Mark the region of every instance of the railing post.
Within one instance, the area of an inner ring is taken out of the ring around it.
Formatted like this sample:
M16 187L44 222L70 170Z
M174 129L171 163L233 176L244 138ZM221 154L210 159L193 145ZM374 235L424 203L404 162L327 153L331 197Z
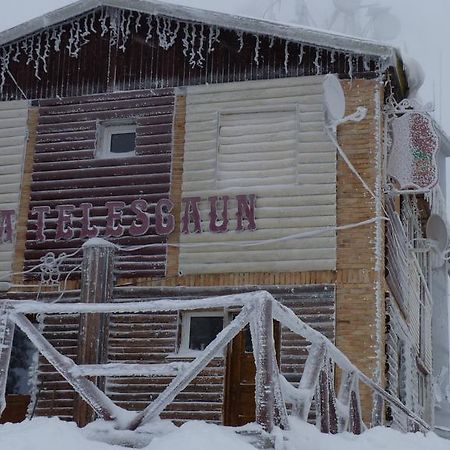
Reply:
M302 401L300 401L295 405L293 405L293 411L298 417L304 421L307 421L316 384L317 384L321 368L323 367L324 357L326 353L326 346L324 342L312 344L309 351L308 357L306 361L301 379L299 384L298 389L302 396Z
M273 377L275 372L274 369L275 354L273 332L273 325L272 302L270 298L263 298L256 303L255 315L250 323L250 327L253 345L256 369L255 382L255 391L256 409L255 414L257 423L261 425L263 429L269 432L273 431L274 421L275 400L274 397L274 382Z
M347 431L349 420L350 413L351 391L355 381L355 376L353 371L342 373L340 386L337 401L338 428L338 432L342 432Z
M13 322L8 319L8 312L6 304L3 304L0 308L0 417L6 407L6 389L8 374L9 364L11 353L15 326Z
M113 273L115 245L103 239L94 238L87 241L83 246L83 254L81 288L81 303L106 303L111 301L114 282ZM108 320L107 314L81 314L79 331L77 364L81 365L106 363L107 354ZM77 424L81 427L92 421L94 417L92 409L78 396L75 403L74 417ZM94 382L103 390L104 386L104 378L98 379L94 378Z

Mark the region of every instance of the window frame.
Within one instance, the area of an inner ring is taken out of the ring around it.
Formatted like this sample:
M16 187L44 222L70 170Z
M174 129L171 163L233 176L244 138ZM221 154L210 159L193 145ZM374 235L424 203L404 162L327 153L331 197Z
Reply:
M126 121L100 122L97 126L97 133L95 157L97 159L120 158L125 158L137 155L136 154L136 145L133 151L116 153L111 152L111 143L112 135L117 134L123 134L134 133L137 135L136 131L137 127L136 123L130 120Z
M189 349L191 317L222 317L223 321L223 325L222 329L226 326L225 321L225 312L222 310L213 310L211 311L191 311L181 312L181 318L180 322L181 326L180 341L178 348L177 354L182 356L187 354L187 356L192 355L199 354L202 350ZM217 356L221 356L219 353Z

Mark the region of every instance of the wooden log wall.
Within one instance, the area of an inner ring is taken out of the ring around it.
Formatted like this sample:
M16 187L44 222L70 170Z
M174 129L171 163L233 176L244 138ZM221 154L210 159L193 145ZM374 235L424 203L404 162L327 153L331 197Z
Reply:
M333 285L301 286L297 285L279 286L248 286L224 287L115 288L113 301L120 302L130 300L153 300L164 298L192 299L265 289L271 292L278 301L293 309L299 317L333 341L335 337L335 317L334 312L335 290ZM163 363L180 360L177 356L179 317L177 313L139 314L114 314L110 316L108 362ZM216 358L207 368L200 373L163 413L162 417L180 423L190 419L205 420L217 423L222 423L225 375L224 358ZM45 360L41 358L38 373L39 384L35 412L38 416L58 416L68 420L72 418L75 399L75 393ZM167 386L172 377L132 378L120 377L106 379L106 391L117 404L130 410L141 410ZM76 360L79 315L64 316L52 315L45 318L44 334L61 352ZM306 359L308 342L282 327L281 352L281 371L291 382L298 382ZM186 362L190 358L180 358Z
M63 252L67 254L80 248L81 211L78 206L84 202L92 203L94 207L91 211L91 224L99 226L101 237L106 221L105 203L109 201L123 201L128 205L136 198L147 200L152 223L149 231L143 236L130 236L127 231L134 217L128 208L125 209L121 223L126 227L123 237L112 239L114 243L125 246L155 244L152 248L141 249L138 253L119 252L115 269L117 275L134 275L161 276L165 274L166 264L166 237L157 235L155 230L154 217L155 206L159 199L168 197L170 186L172 131L174 96L172 89L162 89L79 97L62 100L47 100L40 103L28 218L24 269L28 269L40 262L40 258L50 250L57 255ZM109 121L115 119L132 120L136 125L136 153L135 157L100 159L95 157L97 127L99 121ZM57 212L52 208L61 205L76 205L74 213L74 238L68 241L55 240L55 233ZM46 240L42 242L36 240L37 217L31 213L34 206L49 206L53 209L46 221ZM80 264L82 255L79 253L67 261L62 269L67 272Z

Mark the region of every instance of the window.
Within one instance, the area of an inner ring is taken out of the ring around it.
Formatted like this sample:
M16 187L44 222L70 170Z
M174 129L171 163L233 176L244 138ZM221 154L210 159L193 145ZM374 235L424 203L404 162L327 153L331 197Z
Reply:
M132 123L107 122L99 125L97 133L97 143L96 158L121 158L135 155L136 125Z
M204 350L208 344L212 341L223 328L224 321L224 317L223 313L215 311L217 312L197 312L183 313L182 320L181 341L179 351L181 353L187 353Z

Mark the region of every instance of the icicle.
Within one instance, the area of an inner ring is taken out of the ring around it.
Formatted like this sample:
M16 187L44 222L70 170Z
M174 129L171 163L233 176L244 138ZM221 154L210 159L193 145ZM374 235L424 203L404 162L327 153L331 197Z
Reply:
M193 24L191 25L192 29L191 38L191 42L190 47L191 47L189 63L192 66L190 67L195 67L196 63L195 58L196 53L195 50L196 28L195 24Z
M42 40L41 35L37 35L36 44L36 58L34 61L35 73L35 77L40 80L41 79L39 75L39 68L40 64L39 62L41 58L41 52Z
M315 57L314 64L316 71L316 75L318 75L321 73L320 56L320 49L316 48L316 55Z
M256 35L255 50L254 61L255 61L257 66L259 66L259 56L260 44L260 40L259 35Z
M113 47L117 45L119 41L120 24L117 11L113 11L109 17L110 43L110 47Z
M90 17L86 16L84 22L84 31L80 32L80 47L88 43L89 41L88 36L91 34L88 21Z
M272 36L270 38L269 44L269 48L273 48L275 40L275 38L276 37Z
M31 37L28 42L28 40L24 41L24 45L25 45L24 49L26 52L26 53L28 56L26 64L29 65L34 59L34 54L33 56L34 50L34 36L31 36Z
M244 45L243 32L241 31L237 31L236 33L238 38L239 46L238 52L239 54L242 50Z
M184 35L182 39L183 49L183 53L187 58L187 53L189 49L189 25L187 22L184 27Z
M76 20L71 24L69 42L66 47L69 51L69 56L71 57L78 58L82 43L80 41L82 37L82 34L80 21Z
M197 64L198 67L203 67L203 61L204 63L205 59L203 56L203 50L205 38L204 31L204 24L201 24L200 32L199 45L197 53L198 57Z
M284 66L285 72L287 75L288 71L288 62L289 56L288 41L285 41L285 51Z
M47 72L47 62L50 55L50 36L49 31L45 31L45 40L44 49L42 55L38 55L41 60L43 64L43 69L46 74Z
M131 22L132 12L130 11L128 15L128 18L125 17L126 12L122 10L121 16L119 38L121 35L122 41L122 42L119 48L123 52L125 52L126 48L126 44L129 38L131 31L130 33Z
M351 80L353 79L353 58L351 54L347 56L348 63L349 67L349 70L348 75Z
M370 71L370 60L365 56L363 56L363 63L365 71Z
M21 52L19 43L17 42L15 45L15 53L12 59L13 59L14 62L19 62L19 57Z
M152 22L153 18L152 16L148 16L147 19L147 23L148 29L147 34L145 40L147 44L153 38L152 33L153 27Z
M108 16L106 9L102 9L100 19L99 17L99 21L101 26L101 35L102 37L107 33L109 29L106 23Z
M336 53L337 52L333 51L331 53L330 63L335 63L336 59Z
M52 31L51 39L53 40L54 49L55 51L59 51L60 49L62 37L64 30L62 26L58 27L60 28L54 28Z
M0 93L3 93L3 89L5 84L6 78L6 74L9 70L10 58L12 50L10 46L6 48L4 47L2 51L0 58Z
M214 49L214 43L219 42L220 29L218 27L214 26L210 26L209 31L208 49L208 53L210 53L215 50Z
M96 32L95 25L95 13L91 15L90 31L95 34L96 34L97 30Z
M137 12L137 16L135 22L135 32L138 33L138 32L141 27L141 19L142 15L141 12Z
M174 30L172 32L171 27L172 21L168 18L162 18L156 17L157 23L157 32L159 39L159 44L163 49L168 50L175 42L180 26L179 21L175 21L176 25Z
M301 65L303 60L304 54L304 48L303 44L300 44L299 56L299 60L298 65Z

